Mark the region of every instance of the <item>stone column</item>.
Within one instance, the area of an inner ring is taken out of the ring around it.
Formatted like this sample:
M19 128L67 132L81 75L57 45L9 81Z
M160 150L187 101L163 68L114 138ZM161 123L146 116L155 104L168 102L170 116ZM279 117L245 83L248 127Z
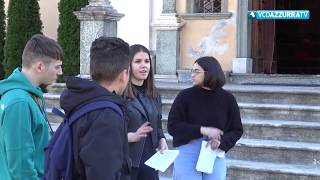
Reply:
M240 0L239 2L238 0L237 15L237 45L236 58L233 59L233 68L232 72L235 73L252 73L252 64L253 60L251 58L251 24L248 20L248 10L251 6L251 0Z
M80 21L80 76L85 76L89 74L89 70L90 52L91 43L97 38L101 36L116 37L117 35L117 23L124 15L117 12L110 4L109 0L89 0L89 5L83 8L79 11L74 12L74 13Z
M163 0L163 8L162 13L155 23L151 25L156 29L157 33L156 52L156 65L155 69L156 73L155 77L159 80L163 79L177 81L177 69L179 64L180 54L180 29L184 24L181 20L176 13L176 0Z

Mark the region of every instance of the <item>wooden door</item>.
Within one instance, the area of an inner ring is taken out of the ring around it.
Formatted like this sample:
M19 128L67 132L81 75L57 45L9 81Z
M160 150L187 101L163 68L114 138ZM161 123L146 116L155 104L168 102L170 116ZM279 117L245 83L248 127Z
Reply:
M256 20L252 20L252 46L251 55L253 59L253 73L265 73L269 74L271 73L275 73L276 69L275 65L276 65L274 58L275 42L275 20L266 20L260 21ZM276 0L252 0L252 10L274 10L276 5Z

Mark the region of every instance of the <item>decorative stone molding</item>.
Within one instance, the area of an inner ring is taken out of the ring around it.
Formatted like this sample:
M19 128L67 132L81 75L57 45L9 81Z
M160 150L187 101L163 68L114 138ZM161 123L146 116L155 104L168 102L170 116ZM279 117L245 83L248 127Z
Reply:
M117 23L124 15L117 12L110 4L109 0L90 0L88 5L79 11L74 12L74 13L80 21L80 75L85 76L89 74L90 50L91 45L94 40L100 36L115 37L117 36Z
M225 12L223 13L191 13L181 14L180 16L185 20L213 20L224 19L228 19L232 17L232 13L230 12Z
M99 20L101 21L103 20L118 21L125 15L123 14L118 14L120 13L114 14L116 13L110 13L110 11L90 11L87 10L83 11L77 11L73 13L78 17L79 20L90 21L95 21Z
M86 7L82 8L81 7L81 11L75 11L74 13L78 18L80 20L103 20L118 21L125 15L119 13L111 6L109 1L107 0L90 0L88 5Z
M110 5L110 1L108 0L89 0L89 5L88 6L104 7L112 7Z
M156 23L151 24L151 26L155 28L157 30L178 30L185 25L185 22L181 21L181 18L175 13L170 13L168 14L161 14L159 18L158 18Z

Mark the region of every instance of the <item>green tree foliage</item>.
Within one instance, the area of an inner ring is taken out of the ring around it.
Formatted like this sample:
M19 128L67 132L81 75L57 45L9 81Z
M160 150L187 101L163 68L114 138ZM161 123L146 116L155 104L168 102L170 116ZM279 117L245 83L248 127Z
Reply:
M80 64L80 23L76 16L72 13L75 11L79 11L82 7L84 7L88 4L88 0L60 0L58 8L59 8L59 20L60 22L58 30L58 41L62 47L65 53L63 65L63 74L66 76L71 76L79 74Z
M4 64L6 75L10 75L10 74L14 68L21 66L21 58L24 47L26 43L34 34L41 33L42 29L42 23L40 19L39 9L39 5L37 0L10 0L8 10L8 24L6 37L4 51L5 58L4 60Z
M5 32L5 21L4 4L4 0L0 0L0 79L3 79L4 77L4 73L5 75L4 69L2 64L4 60L4 48Z

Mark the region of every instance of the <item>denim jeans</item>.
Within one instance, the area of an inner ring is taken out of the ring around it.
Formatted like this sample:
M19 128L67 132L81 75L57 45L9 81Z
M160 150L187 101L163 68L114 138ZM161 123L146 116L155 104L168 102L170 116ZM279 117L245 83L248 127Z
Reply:
M199 138L201 139L194 140L187 144L178 147L179 151L179 154L174 163L173 178L175 180L225 180L226 178L226 162L225 158L223 158L217 157L215 161L212 174L203 173L196 170L196 166L200 151L203 138Z

